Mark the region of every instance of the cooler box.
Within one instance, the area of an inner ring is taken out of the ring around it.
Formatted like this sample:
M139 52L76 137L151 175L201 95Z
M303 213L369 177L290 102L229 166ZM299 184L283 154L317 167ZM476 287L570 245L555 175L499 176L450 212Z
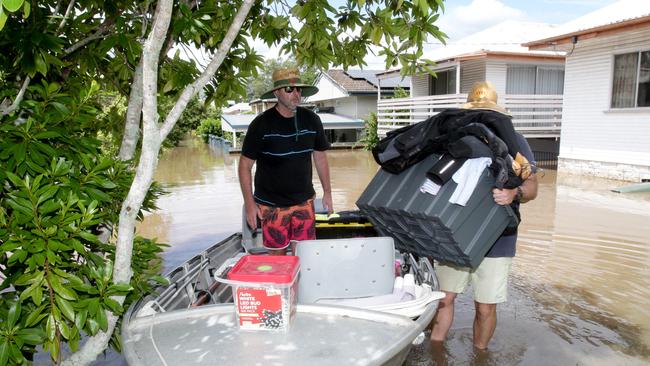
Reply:
M484 170L474 191L465 206L448 202L457 185L452 179L445 183L436 196L419 190L427 178L426 174L438 160L438 156L432 155L398 174L393 174L381 169L371 181L356 203L363 214L369 218L379 235L393 237L397 249L422 256L431 257L439 261L474 268L478 266L487 252L508 225L517 223L516 216L509 206L496 205L491 193L495 180L488 167Z
M240 329L247 330L258 330L287 331L295 314L297 298L297 280L300 268L298 257L294 256L245 255L234 265L227 276L233 286L233 296Z

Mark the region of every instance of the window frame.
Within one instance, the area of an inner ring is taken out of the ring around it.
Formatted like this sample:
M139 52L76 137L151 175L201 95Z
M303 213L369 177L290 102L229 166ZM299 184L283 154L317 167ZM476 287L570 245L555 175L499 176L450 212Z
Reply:
M506 94L538 95L564 95L564 84L566 76L566 69L565 65L558 65L554 64L552 65L533 63L506 63ZM508 89L510 84L510 73L516 68L526 68L533 72L532 77L533 86L532 84L533 92L521 93L513 92ZM561 79L557 80L561 89L560 93L549 94L541 93L540 91L542 79L540 73L545 70L561 72Z
M611 73L609 106L610 110L625 111L639 109L646 110L650 108L650 105L639 106L639 94L641 82L640 83L642 54L645 53L650 53L650 49L642 49L637 51L616 53L612 55ZM636 68L634 77L633 104L632 106L615 106L615 99L616 95L614 90L616 81L616 70L617 72L616 63L617 57L625 56L627 55L636 55Z
M428 95L442 95L455 94L457 89L456 82L456 66L453 67L445 68L444 69L436 70L436 77L429 75L429 88ZM443 73L448 74L447 79L446 85L447 92L442 94L434 94L435 90L435 83L438 75ZM452 88L454 90L448 90Z

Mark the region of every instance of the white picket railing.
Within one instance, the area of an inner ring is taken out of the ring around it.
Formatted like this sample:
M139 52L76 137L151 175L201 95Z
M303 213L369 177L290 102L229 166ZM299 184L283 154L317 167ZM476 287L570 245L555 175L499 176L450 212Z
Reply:
M560 137L563 95L505 95L502 100L502 104L512 116L515 129L526 137L538 137L555 138ZM422 121L448 108L459 108L466 102L467 94L449 94L442 95L395 99L384 99L378 102L378 133L382 138L389 131L414 123Z

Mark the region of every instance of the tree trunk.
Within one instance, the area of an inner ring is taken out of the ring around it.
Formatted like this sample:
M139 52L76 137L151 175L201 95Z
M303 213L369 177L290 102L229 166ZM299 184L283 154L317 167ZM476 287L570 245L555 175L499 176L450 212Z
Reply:
M129 97L128 106L126 114L124 131L121 145L118 157L123 161L134 159L136 149L140 134L140 124L143 101L142 66L143 60L141 59L136 68L134 74L134 78Z
M132 275L131 264L136 219L146 194L152 183L162 142L177 122L192 97L212 79L228 53L255 0L244 0L211 62L195 82L186 87L165 120L164 124L159 127L157 109L157 73L160 51L169 27L172 11L173 0L158 0L152 31L144 44L142 62L142 102L143 136L142 150L133 183L120 211L113 278L113 283L129 283ZM99 354L105 350L118 319L111 313L107 311L108 325L107 333L101 332L89 339L80 350L64 361L62 365L86 365L95 360ZM116 297L115 300L122 304L125 297Z
M144 45L142 62L143 108L143 138L142 151L132 185L120 211L113 278L114 283L129 283L132 275L131 263L136 219L143 201L152 181L162 140L158 127L157 99L157 80L158 56L167 32L172 14L173 0L158 0L152 30ZM118 319L113 313L107 311L108 327L106 332L100 332L88 340L80 350L72 355L61 364L65 365L86 365L93 361L106 349ZM116 297L115 300L122 304L125 297Z

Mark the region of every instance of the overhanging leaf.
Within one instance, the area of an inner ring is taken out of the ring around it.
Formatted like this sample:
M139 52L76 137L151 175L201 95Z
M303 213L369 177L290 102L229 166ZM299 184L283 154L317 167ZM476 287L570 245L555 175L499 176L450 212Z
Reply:
M59 310L60 308L62 314L67 318L72 321L74 321L75 317L74 309L71 303L64 299L64 298L55 295L55 301L59 307Z
M0 342L0 364L3 365L7 365L9 357L10 350L9 349L9 345L5 337L4 339L4 336Z
M56 333L56 322L53 314L49 314L48 319L46 325L46 334L47 338L51 341L55 339Z
M51 286L52 284L53 289L58 295L67 300L75 300L78 298L75 292L71 290L64 286L62 286L59 280L58 276L52 275L50 277L49 275Z
M17 336L21 338L24 343L32 345L36 345L41 344L44 338L44 334L42 330L38 328L30 328L28 329L22 329L17 332Z
M36 324L46 316L48 315L41 312L45 309L45 303L34 310L30 312L30 313L26 320L26 326L30 327Z
M1 5L0 7L0 30L2 30L3 29L5 24L6 24L7 16L4 11Z
M1 2L5 5L4 6L8 11L13 12L17 11L23 4L24 0L4 0Z
M7 324L9 328L13 327L17 322L20 317L21 313L21 306L19 301L14 301L11 305L9 309L7 320L8 324Z
M70 337L70 329L66 323L62 321L62 322L59 323L59 328L58 328L61 333L61 334L65 339L69 339Z
M101 308L100 308L96 315L95 319L97 320L98 326L99 324L101 330L106 331L108 327L108 320L106 315L106 311L103 307Z
M23 12L23 18L26 19L28 18L31 13L31 6L29 1L24 1Z

